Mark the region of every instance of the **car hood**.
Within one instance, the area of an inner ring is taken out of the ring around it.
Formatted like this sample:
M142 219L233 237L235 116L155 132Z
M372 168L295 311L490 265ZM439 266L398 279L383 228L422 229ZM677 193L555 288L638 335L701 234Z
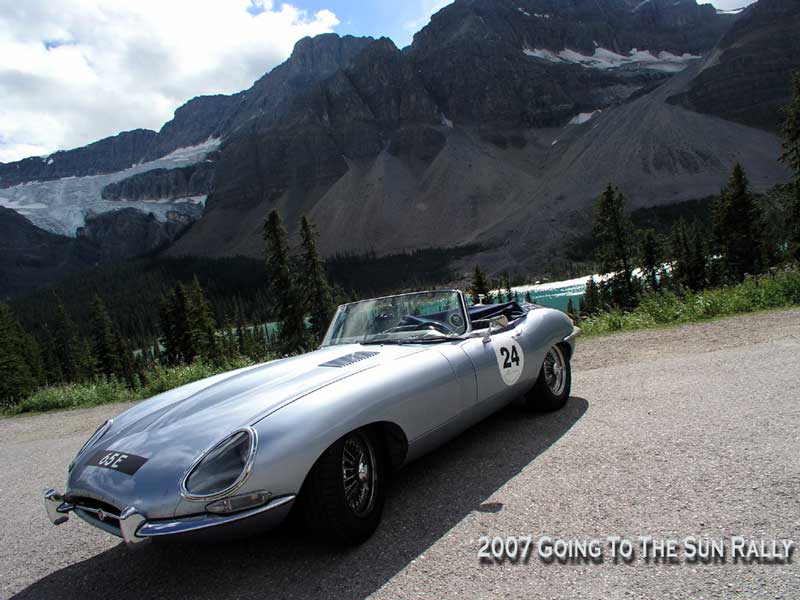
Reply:
M427 350L431 346L362 346L358 344L328 347L303 355L274 361L226 373L177 388L142 402L117 417L108 431L94 446L79 457L70 476L69 486L73 494L97 497L115 504L139 504L146 500L142 494L144 490L173 490L158 501L158 513L168 514L174 508L176 483L200 454L236 428L253 424L283 406L334 382L411 354ZM88 464L101 451L120 452L148 459L134 477Z
M357 344L329 347L299 356L277 360L227 373L191 384L142 402L117 418L109 433L108 439L135 436L143 432L170 431L187 428L205 431L215 440L236 428L254 423L285 404L336 381L373 368L385 363L430 348L417 346L363 346ZM129 451L148 450L137 443L135 447L128 447Z

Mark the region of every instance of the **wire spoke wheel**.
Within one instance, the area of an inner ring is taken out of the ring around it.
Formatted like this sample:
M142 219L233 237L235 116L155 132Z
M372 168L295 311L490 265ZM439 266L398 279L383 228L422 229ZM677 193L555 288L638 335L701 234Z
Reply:
M549 389L554 396L559 396L563 393L566 382L566 374L565 359L562 350L557 346L552 346L548 351L545 357L543 365L545 381Z
M369 514L375 504L376 465L375 454L371 443L361 434L355 433L347 436L343 447L341 465L342 479L346 503L353 514L358 517L363 517Z

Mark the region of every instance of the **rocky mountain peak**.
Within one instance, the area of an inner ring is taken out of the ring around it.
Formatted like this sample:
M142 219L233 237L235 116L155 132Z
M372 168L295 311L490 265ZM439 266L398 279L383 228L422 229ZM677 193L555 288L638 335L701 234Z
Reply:
M277 68L285 67L289 78L295 82L304 81L317 81L333 74L338 70L347 67L360 52L375 40L369 37L340 36L334 32L301 39L295 45L292 53L286 63Z

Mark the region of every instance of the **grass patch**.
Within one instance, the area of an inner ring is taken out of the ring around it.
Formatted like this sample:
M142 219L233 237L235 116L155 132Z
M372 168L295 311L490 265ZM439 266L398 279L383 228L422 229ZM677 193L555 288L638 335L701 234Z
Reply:
M255 364L252 360L242 358L219 364L214 364L198 361L191 364L171 367L157 367L147 372L146 378L132 387L114 378L101 377L89 382L64 384L44 387L37 390L28 397L15 404L5 407L2 412L6 415L15 415L61 409L71 409L91 407L105 404L138 401L193 382L225 372Z
M689 292L681 296L669 292L647 294L637 308L628 312L612 310L582 320L580 326L585 335L589 336L694 322L721 317L757 311L800 305L800 271L789 270L750 278L737 285L711 289L695 293Z

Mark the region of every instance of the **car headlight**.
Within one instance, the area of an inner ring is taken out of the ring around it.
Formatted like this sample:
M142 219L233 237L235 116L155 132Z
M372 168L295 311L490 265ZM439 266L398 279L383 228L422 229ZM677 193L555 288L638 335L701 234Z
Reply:
M84 452L86 450L92 446L102 438L112 425L114 419L109 419L99 426L89 439L86 441L68 467L68 471L72 470L77 460Z
M255 455L257 444L257 435L254 429L247 427L236 430L204 453L188 471L181 484L181 491L187 499L207 500L224 496L233 492L243 484L249 474Z

